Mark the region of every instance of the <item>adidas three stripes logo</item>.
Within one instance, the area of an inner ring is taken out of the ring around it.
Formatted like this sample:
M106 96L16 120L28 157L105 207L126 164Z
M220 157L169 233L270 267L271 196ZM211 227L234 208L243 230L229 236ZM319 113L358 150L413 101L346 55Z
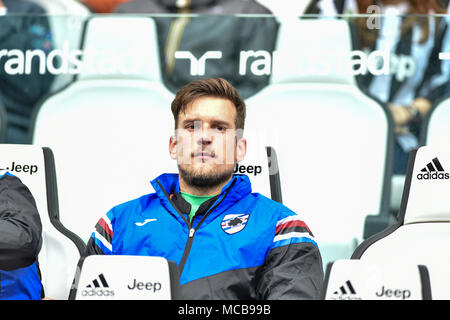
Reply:
M103 274L99 274L98 279L94 279L91 284L90 284L85 287L90 288L98 288L102 287L105 288L109 288L109 286Z
M450 178L450 176L444 169L437 157L436 157L431 160L425 167L421 169L420 173L417 174L417 179L420 180L446 180Z
M356 292L351 283L349 280L347 280L344 285L339 288L339 290L335 291L333 294L337 295L340 294L344 295L349 294L356 294Z
M436 157L421 170L421 172L431 172L438 171L443 172L444 170L442 166L437 157Z

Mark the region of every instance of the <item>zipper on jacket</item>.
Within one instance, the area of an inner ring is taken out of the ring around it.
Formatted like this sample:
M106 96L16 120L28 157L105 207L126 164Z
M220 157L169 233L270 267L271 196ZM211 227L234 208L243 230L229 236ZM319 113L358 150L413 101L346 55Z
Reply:
M236 180L234 180L220 201L212 208L207 211L194 229L191 224L187 218L179 210L173 202L163 187L157 179L157 182L164 194L176 211L183 219L187 225L189 230L188 234L188 238L186 244L183 254L178 266L179 270L180 277L181 277L184 267L190 252L192 246L195 233L201 225L206 219L212 211L216 209L227 196L229 192L233 186Z

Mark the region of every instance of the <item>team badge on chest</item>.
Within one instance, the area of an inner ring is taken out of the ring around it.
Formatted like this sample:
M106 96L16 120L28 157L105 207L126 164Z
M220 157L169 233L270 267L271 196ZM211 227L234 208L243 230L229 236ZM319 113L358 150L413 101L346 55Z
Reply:
M221 223L221 226L224 231L228 234L232 234L236 233L240 231L246 226L249 216L249 214L227 214L223 219Z

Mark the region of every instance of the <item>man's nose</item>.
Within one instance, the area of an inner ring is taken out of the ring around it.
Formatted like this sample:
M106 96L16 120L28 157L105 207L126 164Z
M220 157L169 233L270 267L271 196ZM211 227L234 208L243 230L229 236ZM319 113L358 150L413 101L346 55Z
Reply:
M207 129L209 130L201 130L201 132L197 140L197 143L200 145L207 145L212 143L213 139L213 137L211 133L211 130Z

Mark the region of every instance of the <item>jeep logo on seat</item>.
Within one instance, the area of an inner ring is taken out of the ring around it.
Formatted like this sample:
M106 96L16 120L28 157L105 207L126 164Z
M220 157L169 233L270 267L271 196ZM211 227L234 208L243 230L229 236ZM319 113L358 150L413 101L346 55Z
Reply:
M2 173L2 171L9 171L13 172L22 173L20 172L29 173L31 176L34 172L35 174L38 170L38 166L37 165L23 164L25 165L17 164L13 161L9 167L8 165L5 169L2 165L0 168L0 173Z
M253 174L254 176L258 175L262 173L262 166L254 165L256 166L250 165L246 166L244 165L240 165L237 163L236 163L233 173L248 174Z

